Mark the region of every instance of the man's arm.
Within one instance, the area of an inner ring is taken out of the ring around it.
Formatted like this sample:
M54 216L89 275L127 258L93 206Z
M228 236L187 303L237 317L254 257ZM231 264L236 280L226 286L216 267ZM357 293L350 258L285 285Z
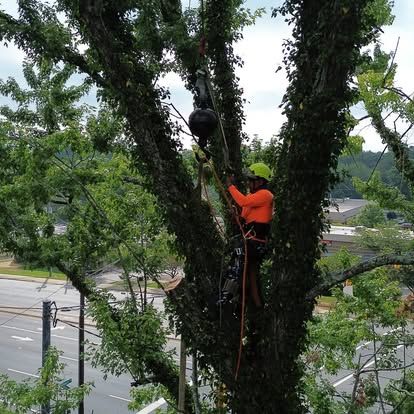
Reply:
M265 204L271 201L273 197L271 193L267 191L259 191L255 193L247 195L242 194L234 185L229 185L228 190L235 201L240 207L257 207Z

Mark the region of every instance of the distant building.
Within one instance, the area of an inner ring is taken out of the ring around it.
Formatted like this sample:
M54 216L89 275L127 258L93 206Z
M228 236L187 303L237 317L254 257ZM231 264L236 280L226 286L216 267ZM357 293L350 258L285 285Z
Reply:
M331 226L330 233L323 233L323 244L325 245L326 255L329 256L334 254L342 248L346 248L350 253L358 255L364 260L368 259L375 256L377 254L372 250L368 248L361 247L357 241L358 236L356 227Z
M361 210L361 209L369 203L367 200L361 199L353 199L346 198L342 199L332 199L329 207L329 211L328 218L330 222L335 223L346 223L351 218L357 215Z

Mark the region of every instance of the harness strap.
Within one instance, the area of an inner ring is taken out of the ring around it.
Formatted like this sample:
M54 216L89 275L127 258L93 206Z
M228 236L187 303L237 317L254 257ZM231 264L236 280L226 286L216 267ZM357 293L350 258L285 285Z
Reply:
M249 236L245 238L248 240L253 240L258 242L261 243L265 244L268 243L268 239L260 239L254 236Z
M245 239L248 240L253 240L262 243L266 244L268 241L267 236L266 238L262 238L256 237L256 232L253 226L249 228L247 232L242 231L244 232L242 234Z

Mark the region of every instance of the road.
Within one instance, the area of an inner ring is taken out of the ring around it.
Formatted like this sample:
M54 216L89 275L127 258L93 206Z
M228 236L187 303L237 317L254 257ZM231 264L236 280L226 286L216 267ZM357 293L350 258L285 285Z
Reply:
M56 303L58 307L67 306L77 306L79 302L79 293L70 286L59 284L44 284L40 282L31 282L0 279L0 356L0 372L20 381L24 379L35 377L41 364L41 345L42 323L40 318L43 299L48 298ZM130 384L132 380L127 374L117 378L110 375L104 381L102 372L85 362L85 382L94 382L94 388L85 401L85 413L91 413L98 414L102 413L121 414L129 413L128 408ZM64 379L72 378L73 384L77 384L78 329L58 321L57 327L52 328L52 345L56 346L63 353L61 357L66 366L64 372ZM68 313L58 313L58 318L64 318L71 323L77 323L77 311L74 310ZM100 339L85 332L85 338L98 344ZM176 340L169 340L168 348L178 348L180 343ZM162 307L162 298L155 298L154 302L156 307ZM93 326L85 326L87 330L97 333ZM114 295L119 299L126 296L118 292ZM190 363L187 369L191 369Z
M36 376L41 363L41 311L42 301L45 297L56 302L58 307L67 306L77 306L79 302L79 293L69 285L37 282L16 281L5 279L0 279L0 356L0 373L4 373L19 381ZM95 386L85 401L85 413L104 414L122 414L129 413L128 408L130 385L132 380L127 374L117 378L110 375L104 381L102 373L86 362L85 367L85 381L93 382ZM77 381L78 330L60 321L52 331L52 344L64 353L61 357L66 366L64 372L64 379L71 378L76 385ZM335 376L322 375L340 392L351 394L355 380L352 371L342 370ZM366 368L372 368L373 364L371 358L373 351L373 343L366 343L358 346L356 362L361 354L361 363L366 363ZM412 363L414 359L414 352L412 347L405 349L398 344L398 355L402 358L404 350L407 363ZM78 315L76 310L66 313L58 313L58 317L70 321L76 325ZM380 381L383 383L398 376L398 372L381 372ZM170 340L166 346L170 349L176 348L176 355L179 355L179 340ZM158 297L153 299L156 307L162 308L162 298ZM99 342L99 338L86 333L86 338L94 342ZM114 294L117 299L123 299L126 295L118 292ZM191 362L187 361L187 378L191 372ZM92 332L96 332L93 326L87 325L86 329Z
M368 341L357 346L356 351L356 355L353 361L363 367L361 378L367 378L368 375L372 375L375 366L374 351L375 349L372 341ZM321 373L323 378L327 379L340 394L345 393L348 395L352 395L355 382L355 372L351 370L341 370L336 376L324 375L323 369ZM406 346L402 344L396 344L394 349L396 357L402 362L405 361L405 366L411 366L414 362L414 349L412 345ZM392 380L399 379L403 375L401 370L380 370L378 373L379 381L382 390ZM386 330L378 328L376 332L384 337L399 329L390 329ZM370 409L370 413L382 412L378 402ZM414 329L413 324L408 324L406 329L408 333L413 333ZM376 350L380 349L381 341L377 341ZM386 412L391 411L392 407L385 405ZM377 362L380 363L382 357L377 354Z

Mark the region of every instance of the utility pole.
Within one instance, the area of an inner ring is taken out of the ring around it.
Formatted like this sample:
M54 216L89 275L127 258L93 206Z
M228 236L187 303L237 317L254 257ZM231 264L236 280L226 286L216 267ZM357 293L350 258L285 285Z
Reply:
M50 346L51 342L51 302L48 298L43 301L42 311L43 309L42 316L42 367L44 367L48 350ZM47 404L41 406L41 414L50 414L50 402L45 403Z
M78 371L78 386L82 386L84 383L84 316L85 298L84 294L80 292L80 300L79 323L79 348ZM83 397L79 404L78 414L84 414L84 402Z
M180 365L179 384L178 407L179 413L184 414L185 412L185 401L186 379L186 347L185 342L183 339L183 335L181 335L180 350Z

